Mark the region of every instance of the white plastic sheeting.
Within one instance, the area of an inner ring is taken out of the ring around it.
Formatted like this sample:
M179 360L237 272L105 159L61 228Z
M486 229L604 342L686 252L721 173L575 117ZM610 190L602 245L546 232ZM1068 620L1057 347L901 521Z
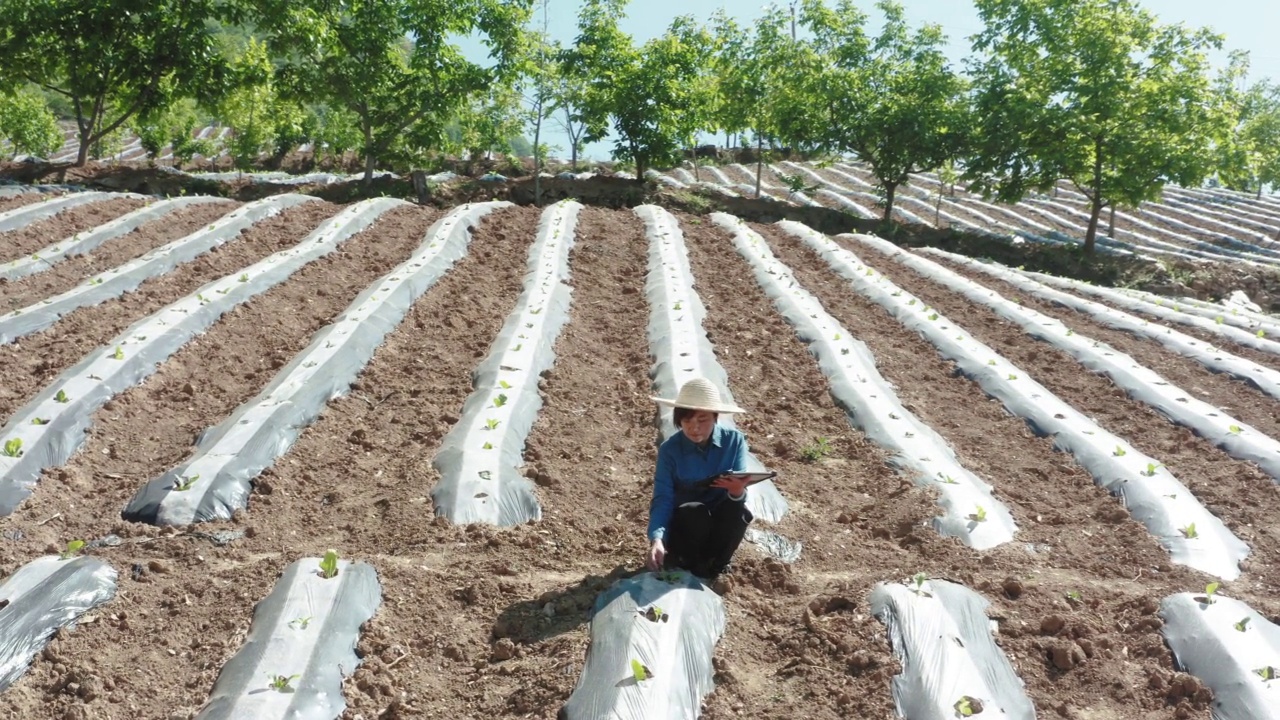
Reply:
M222 198L199 196L190 196L156 201L91 230L79 233L36 251L29 255L0 266L0 280L11 281L45 271L67 258L87 254L107 241L126 235L144 224L164 217L177 210L197 204L220 203L229 205L233 202Z
M893 386L879 374L871 351L822 308L822 304L796 281L790 270L774 256L767 243L738 218L715 212L711 220L733 235L736 250L753 268L755 279L816 358L824 375L828 378L833 398L844 409L852 424L893 455L892 462L921 485L936 487L944 514L932 522L935 529L943 535L959 537L967 546L985 550L1010 541L1018 529L1007 508L991 494L991 485L963 467L945 440L904 407Z
M111 193L94 191L67 194L25 205L0 214L0 232L7 232L52 217L60 212L91 203L114 199L145 199L146 196L129 193Z
M986 288L978 286L984 293L965 293L971 300L991 308L999 315L1022 328L1026 333L1070 355L1091 371L1106 376L1133 398L1154 408L1172 422L1188 427L1235 458L1255 463L1274 479L1280 480L1280 443L1169 382L1131 357L1108 345L1076 333L1058 320L1021 306L1012 307L1004 298ZM971 282L933 263L939 272L930 273L935 280L956 290ZM920 251L947 258L966 266L976 265L969 258L926 247Z
M116 592L116 571L108 564L95 558L85 556L64 558L54 555L38 558L24 565L8 576L0 587L0 671L0 691L6 689L23 675L36 655L41 652L55 631L73 624L78 617L113 598Z
M957 707L964 698L981 703L980 718L1008 718L1012 720L1035 720L1035 709L1007 658L993 640L993 623L986 614L987 600L962 585L938 579L924 579L919 587L894 583L877 585L870 597L872 613L887 626L890 643L903 671L892 680L892 691L898 714L908 720L955 720L963 715Z
M95 276L62 294L14 311L0 320L0 344L8 344L19 338L48 328L64 316L80 308L95 305L118 297L137 288L147 279L161 275L234 239L245 229L290 207L317 199L307 196L289 194L277 196L244 205L203 229L153 250L124 264Z
M707 310L694 289L694 279L689 264L683 235L674 216L658 206L644 205L635 208L635 212L645 223L648 240L648 268L645 291L650 307L648 332L650 351L656 361L650 373L655 394L661 397L675 397L680 387L694 377L706 377L721 390L726 401L734 402L726 371L720 364L703 328ZM771 480L753 485L747 492L747 506L756 518L771 523L777 523L787 511L788 504ZM668 412L659 412L660 437L664 441L677 431ZM767 470L754 454L749 454L747 471ZM723 414L718 422L727 427L735 427L732 417Z
M699 716L701 700L714 688L712 655L725 626L725 612L721 599L689 572L645 573L620 581L598 598L590 626L591 643L586 658L583 674L559 716L564 720L691 720ZM633 669L633 660L649 671L647 679L638 680Z
M554 365L556 339L568 319L572 295L569 279L569 256L575 240L576 219L583 205L573 201L560 201L543 211L536 238L529 252L523 292L490 349L490 353L473 373L473 391L463 405L460 419L444 439L433 463L442 476L432 493L436 514L458 524L475 523L509 526L540 519L541 511L532 483L520 473L525 442L543 404L537 386L539 375Z
M333 251L339 244L370 225L378 216L405 201L381 198L360 202L335 216L292 247L273 254L248 267L207 284L199 290L138 321L59 376L0 428L0 442L21 439L23 454L20 458L0 457L0 516L9 515L29 494L44 468L62 465L81 447L94 412L112 397L143 381L177 350L214 324L224 313L283 282L303 266Z
M201 432L194 455L143 487L122 513L125 519L164 525L180 525L230 518L236 510L246 508L253 480L291 448L303 431L315 420L329 401L345 393L390 331L396 329L412 305L468 251L471 226L487 214L510 203L487 203L461 206L436 222L411 257L363 291L335 321L316 333L308 347L287 364L259 394L239 407L222 422Z
M338 575L326 579L320 572L320 558L303 558L289 565L269 595L257 605L246 643L224 666L212 690L209 702L196 717L200 720L334 720L344 711L343 680L354 672L361 662L355 652L361 625L372 617L381 603L381 589L375 569L368 564L337 560ZM281 676L286 679L284 688L273 688L272 681Z
M1161 630L1179 666L1198 678L1213 691L1212 716L1215 720L1280 720L1280 628L1244 603L1231 598L1214 595L1182 593L1167 598L1162 602L1160 614L1165 623Z
M1132 447L1128 441L1110 432L1039 384L1031 375L916 298L898 288L881 275L867 275L873 270L829 239L793 222L780 224L816 251L863 295L891 313L908 328L919 333L1015 416L1024 418L1037 434L1051 436L1058 448L1070 453L1101 487L1118 496L1129 511L1168 550L1173 561L1230 581L1240 575L1239 566L1250 550L1195 498L1194 494L1155 459ZM966 285L934 264L878 238L857 235L859 241L976 302L999 303L1008 312L1017 306L973 284ZM1182 530L1195 526L1197 536L1189 539Z

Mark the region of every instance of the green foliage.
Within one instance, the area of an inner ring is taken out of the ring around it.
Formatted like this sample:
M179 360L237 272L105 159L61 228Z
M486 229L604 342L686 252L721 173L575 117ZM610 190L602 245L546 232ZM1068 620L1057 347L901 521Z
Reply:
M339 557L337 551L329 548L319 564L321 576L327 579L335 578L338 574L338 563Z
M104 156L112 147L101 143L135 117L161 110L181 94L195 95L214 87L223 65L205 22L232 10L234 5L216 0L155 0L145 3L122 0L7 0L0 16L0 67L6 68L0 83L32 82L69 100L75 112L81 146L77 164L83 164L95 145Z
M820 436L815 438L813 443L807 445L801 448L800 453L802 459L811 463L817 462L829 455L832 451L828 438Z
M75 556L85 546L85 542L81 540L72 540L67 543L65 550L61 551L59 555L61 560L68 560Z
M20 458L23 454L22 447L23 441L19 438L13 438L4 443L2 454L6 457L15 458Z
M1215 142L1218 179L1229 189L1247 192L1255 191L1260 195L1266 186L1280 184L1280 86L1266 79L1245 87L1244 80L1250 68L1247 52L1232 52L1228 67L1221 71L1215 89L1218 110L1221 115L1221 134Z
M278 692L285 693L291 693L295 691L291 685L291 681L301 676L296 674L291 676L279 675L273 676L269 684L269 688Z
M1132 205L1157 198L1165 182L1195 185L1211 171L1215 113L1206 52L1220 47L1221 38L1207 31L1159 24L1153 14L1138 7L1134 0L975 0L986 29L974 39L975 108L983 127L965 172L973 190L1006 202L1018 201L1031 189L1048 190L1061 178L1069 179L1091 204L1091 217L1085 239L1085 252L1093 252L1100 213L1105 206Z
M276 149L277 128L281 126L301 131L303 113L296 104L281 101L276 88L275 73L266 45L251 37L239 56L232 61L230 69L232 88L221 99L217 107L218 117L232 129L228 149L237 169L244 171L252 169L258 158L265 151Z
M632 659L630 663L634 680L639 683L653 678L653 673L648 667L636 659Z
M43 95L31 88L25 87L9 94L0 93L0 138L11 142L11 156L23 154L47 158L63 145L63 135Z

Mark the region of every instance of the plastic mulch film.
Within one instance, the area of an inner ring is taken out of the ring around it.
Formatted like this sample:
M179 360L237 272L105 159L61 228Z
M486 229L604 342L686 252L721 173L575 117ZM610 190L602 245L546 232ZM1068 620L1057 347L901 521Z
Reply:
M5 232L23 227L32 223L44 220L66 210L91 203L120 198L137 199L145 199L146 196L129 193L124 194L93 191L62 195L19 207L0 214L0 232Z
M0 280L12 281L24 277L46 271L67 258L88 253L110 240L126 235L146 223L163 217L177 210L197 204L217 203L234 204L230 200L215 197L191 196L156 201L91 230L82 232L0 266Z
M1280 443L1171 383L1130 356L1110 346L1074 332L1058 320L1021 306L1013 307L1003 297L934 263L929 264L939 270L930 273L934 279L979 304L989 307L1003 318L1019 326L1028 334L1068 353L1090 371L1108 377L1131 397L1154 408L1172 422L1188 427L1234 458L1253 462L1274 479L1280 480ZM930 248L919 251L954 260L963 265L980 269L981 265L966 258Z
M345 708L342 683L361 663L355 652L362 624L372 617L381 603L381 588L375 569L367 564L338 560L336 577L323 577L320 558L303 558L289 565L269 595L256 606L246 644L224 665L212 690L208 703L196 717L200 720L335 720Z
M317 199L300 195L281 195L245 205L197 232L169 243L117 267L99 274L61 294L16 311L0 319L0 344L10 343L19 338L48 328L64 316L80 308L97 305L136 289L145 281L165 273L236 238L243 230L294 205Z
M142 382L176 351L218 321L224 313L284 282L303 266L333 251L340 243L371 224L381 214L406 202L380 198L364 201L346 209L293 246L203 286L199 290L138 321L59 376L0 428L0 442L21 441L19 457L0 456L0 516L8 515L25 499L45 468L61 466L79 449L93 420L93 413L112 397Z
M719 388L727 402L734 403L727 374L716 358L714 348L702 328L706 313L704 304L693 288L694 280L688 261L683 235L674 216L658 206L645 205L635 208L636 214L644 220L649 241L648 268L645 291L650 307L648 331L650 350L656 361L650 373L655 394L661 397L675 397L684 382L699 376L707 378ZM767 481L752 486L747 492L747 506L757 519L773 523L780 521L789 506L773 481ZM669 412L658 412L661 441L677 432ZM749 454L745 470L753 472L767 470L754 454ZM719 423L728 427L735 427L731 416L721 416Z
M65 558L56 555L41 557L19 568L0 585L0 639L0 691L6 689L23 675L36 655L41 652L56 630L73 624L81 615L113 598L116 592L116 571L108 564L96 558L86 556Z
M933 527L941 534L960 538L965 544L976 549L987 549L1010 541L1018 530L1007 508L991 494L990 484L962 466L952 449L940 435L903 406L893 386L879 374L872 352L824 309L819 300L798 284L790 270L775 257L765 240L735 217L721 213L712 213L711 220L731 234L736 251L752 266L755 279L815 358L830 387L832 398L855 426L892 455L894 465L918 484L937 488L943 516L933 519Z
M259 394L236 409L227 419L201 433L193 456L143 487L124 510L125 519L164 525L180 525L230 518L235 511L246 507L253 480L291 448L303 431L313 422L329 401L345 393L389 333L397 327L414 303L468 252L472 224L507 202L460 206L432 225L414 255L363 291L334 322L317 332L308 347L283 368Z
M580 680L560 714L561 720L615 720L692 719L698 717L702 699L714 688L712 656L725 627L725 612L721 598L688 572L644 573L618 582L598 598L590 626L591 642Z
M811 248L857 291L936 347L942 357L950 360L1016 417L1024 418L1036 434L1052 437L1057 448L1071 454L1102 488L1117 496L1133 517L1144 524L1176 562L1228 580L1238 578L1240 565L1250 549L1196 499L1194 495L1154 457L1148 456L1056 396L1025 371L920 300L900 288L828 238L798 223L784 222L779 225ZM946 284L927 261L876 238L857 236L858 241L873 246L927 278ZM1013 302L987 297L986 302L1018 307ZM1193 537L1188 537L1190 528L1198 528Z
M1213 692L1212 713L1213 720L1280 720L1280 628L1244 603L1230 598L1206 594L1181 593L1167 598L1161 604L1160 615L1164 622L1161 632L1174 655L1177 665L1202 681Z
M520 473L525 441L543 404L537 385L540 374L555 364L555 341L569 316L572 293L569 283L569 260L580 203L564 201L549 206L542 214L535 241L529 250L523 290L488 354L473 373L473 392L467 397L458 421L445 438L433 462L442 477L431 493L437 515L459 524L476 522L508 527L541 518L541 509L532 483Z
M869 597L873 614L887 627L890 644L903 669L892 681L892 691L898 714L908 720L952 720L965 716L965 706L973 717L1035 720L1035 709L1007 658L993 640L992 622L985 613L988 602L982 596L961 585L942 580L921 578L920 584L878 584Z

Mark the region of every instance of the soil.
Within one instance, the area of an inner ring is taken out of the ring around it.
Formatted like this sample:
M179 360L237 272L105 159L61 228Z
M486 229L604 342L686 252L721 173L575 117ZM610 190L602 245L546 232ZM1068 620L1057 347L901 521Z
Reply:
M44 200L50 199L56 196L47 193L37 192L31 192L10 196L0 196L0 212L6 212Z
M29 224L21 228L0 234L0 265L31 254L61 240L68 239L79 233L99 226L142 207L145 203L143 199L121 198L112 198L68 209L42 221Z
M119 572L119 595L71 629L58 632L25 675L0 697L0 718L184 719L193 717L248 631L253 608L291 561L333 549L377 568L384 600L358 642L362 665L344 685L345 718L555 718L581 675L593 602L615 579L641 570L657 430L648 371L645 226L630 210L589 207L580 214L570 268L574 304L555 348L557 362L538 382L543 408L528 438L522 471L536 483L543 520L512 528L456 527L432 516L433 460L472 389L471 372L486 354L520 293L540 213L529 206L503 209L478 222L468 254L413 306L345 396L335 399L289 451L257 479L248 509L229 522L165 529L123 522L118 513L137 489L190 454L195 436L253 396L367 285L409 256L438 212L405 206L274 289L239 307L96 413L84 447L65 467L48 470L24 505L0 523L0 569L6 573L73 540L117 535L121 542L91 550ZM777 472L791 511L772 529L805 545L800 561L787 566L744 544L723 594L729 624L715 651L716 689L706 700L703 717L891 718L890 680L901 670L867 601L876 583L901 581L918 572L963 582L989 599L999 641L1043 717L1208 720L1211 696L1196 680L1175 671L1155 613L1163 596L1203 588L1209 577L1170 562L1166 552L1071 460L1006 412L923 341L857 295L809 251L768 225L753 226L847 330L867 344L908 409L944 436L966 466L989 481L1020 526L1016 542L980 553L929 529L937 497L891 470L888 453L867 441L832 400L817 363L754 282L727 235L702 217L680 212L693 274L708 313L705 328L738 402L750 411L738 420L759 460ZM1254 550L1241 578L1221 588L1271 618L1280 617L1280 489L1269 478L1165 420L1066 357L947 290L860 247L854 250L1087 414L1161 461ZM0 349L0 417L8 417L52 377L134 321L204 283L296 242L341 208L317 201L255 225L231 243L115 301L77 311L46 331ZM1158 348L1121 335L1110 339L1218 404L1238 403L1261 419L1271 404ZM76 262L88 273L182 232L174 218L150 224ZM62 286L20 282L0 289L0 298L36 299ZM770 210L831 223L825 209ZM243 530L241 538L218 546L208 533Z

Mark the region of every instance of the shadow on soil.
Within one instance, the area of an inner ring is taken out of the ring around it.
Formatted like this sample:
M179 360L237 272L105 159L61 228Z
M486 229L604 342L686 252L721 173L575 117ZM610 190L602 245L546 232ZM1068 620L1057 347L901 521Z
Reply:
M495 641L507 639L519 645L537 642L574 630L589 622L594 605L599 595L619 580L640 574L644 569L617 566L606 575L588 575L579 582L544 592L536 598L517 602L504 609L493 624L492 636Z

